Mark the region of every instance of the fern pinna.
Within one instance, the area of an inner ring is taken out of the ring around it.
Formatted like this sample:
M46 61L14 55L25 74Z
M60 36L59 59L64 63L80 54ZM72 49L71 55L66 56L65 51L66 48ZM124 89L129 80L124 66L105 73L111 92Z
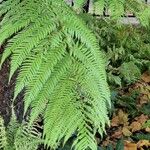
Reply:
M102 135L105 130L105 124L109 124L109 120L107 114L107 110L110 105L110 94L106 80L105 67L102 56L99 49L99 46L94 34L89 30L85 24L79 17L66 3L61 0L53 1L55 0L5 0L0 6L0 13L2 17L0 33L0 44L7 43L1 59L1 65L11 54L10 80L15 72L18 70L18 76L16 81L16 85L14 93L14 100L21 91L25 89L24 101L25 105L25 113L30 106L31 110L30 124L37 118L39 114L42 114L44 119L44 130L43 137L46 145L54 149L59 145L59 141L63 139L64 143L71 137L74 132L77 132L77 137L73 144L74 150L83 150L87 149L95 150L97 149L95 137L95 133L98 132Z

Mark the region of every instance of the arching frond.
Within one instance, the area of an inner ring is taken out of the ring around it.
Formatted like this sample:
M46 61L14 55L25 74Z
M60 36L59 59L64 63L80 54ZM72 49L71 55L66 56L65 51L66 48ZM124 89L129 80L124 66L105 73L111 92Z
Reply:
M73 145L76 150L83 150L88 148L92 150L96 150L96 142L94 138L97 131L102 135L105 130L105 125L110 123L107 116L108 112L107 111L110 106L110 94L106 79L105 67L103 57L100 51L98 42L95 36L82 19L62 0L52 1L54 0L26 0L22 1L18 0L8 0L0 5L2 5L0 12L4 15L1 24L0 35L1 33L0 43L7 42L7 44L1 60L1 66L7 57L11 56L10 79L18 69L18 75L15 88L14 96L14 100L23 89L25 89L24 99L25 109L25 114L30 107L31 109L30 119L28 127L19 128L16 133L17 138L22 137L26 142L38 139L36 138L30 139L31 131L27 128L33 125L35 119L36 119L40 113L44 119L44 126L43 137L45 145L52 148L57 148L61 140L65 142L71 137L74 132L77 132L77 138ZM79 0L74 3L75 8L81 8L87 0ZM19 149L28 149L24 145L30 146L26 143L17 144L18 138L14 145ZM29 137L24 137L24 129L26 128ZM36 143L34 143L32 149L36 149ZM9 6L12 1L13 7Z

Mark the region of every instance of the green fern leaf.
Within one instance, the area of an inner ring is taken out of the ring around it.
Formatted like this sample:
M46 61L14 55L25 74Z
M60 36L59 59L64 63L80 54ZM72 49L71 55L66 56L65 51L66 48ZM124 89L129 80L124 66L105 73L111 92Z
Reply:
M44 126L43 137L45 146L55 149L58 147L61 140L65 142L71 137L73 133L77 132L77 138L73 145L74 149L83 150L88 148L93 150L97 149L95 138L94 138L97 131L102 135L105 130L105 125L109 123L107 112L110 106L110 93L107 85L105 67L103 56L100 51L98 42L94 34L88 28L85 23L64 1L60 0L55 1L51 0L26 0L22 1L14 0L12 8L9 4L13 1L9 0L1 4L2 6L0 11L4 16L1 23L2 28L0 30L1 35L0 40L1 44L6 41L8 43L2 57L1 66L7 57L11 56L10 79L17 70L19 70L15 88L14 100L23 89L25 89L24 104L25 102L24 115L30 107L31 111L28 127L26 127L27 131L26 133L30 135L31 131L27 128L33 125L37 117L41 114L44 120ZM21 149L27 145L31 137L24 137L24 128L20 128L16 132L16 141L14 140L16 148ZM82 7L85 1L81 0L75 2L75 6ZM20 147L16 142L21 140L17 139L17 137L25 139ZM37 145L34 142L32 149L36 149Z
M94 2L94 13L97 15L103 15L105 6L106 6L106 4L105 0L98 0Z
M83 5L88 1L86 0L75 0L74 3L74 8L77 9L82 9Z
M123 16L125 14L124 9L125 4L125 0L109 0L109 4L107 5L109 5L110 13L111 16L116 19L120 18L120 16Z

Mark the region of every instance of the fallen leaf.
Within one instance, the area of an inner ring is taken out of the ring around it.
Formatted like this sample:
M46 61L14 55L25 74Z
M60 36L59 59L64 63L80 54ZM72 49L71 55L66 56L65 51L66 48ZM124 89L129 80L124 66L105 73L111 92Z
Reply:
M149 90L149 86L146 85L146 84L140 89L140 93L147 96L147 94L148 96L150 91ZM146 96L145 98L147 98Z
M143 124L148 120L148 116L146 115L141 114L143 115L140 116L135 118L135 120L142 124Z
M150 133L150 127L146 127L145 130L146 132Z
M115 138L119 139L123 136L122 129L120 127L111 137L111 138Z
M129 142L125 142L124 145L124 150L137 150L137 144Z
M149 83L150 81L150 74L147 72L146 72L142 74L141 78L144 82Z
M145 104L149 102L148 97L148 95L144 95L140 97L140 103L141 105Z
M130 126L132 131L133 132L141 130L142 126L142 124L137 121L133 121L135 122L132 122Z
M129 124L128 119L128 114L124 112L124 111L120 109L118 113L118 115L119 123L125 126Z
M111 122L111 126L114 127L119 125L119 120L118 116L116 116L112 118Z
M131 136L132 134L128 128L129 127L123 127L122 132L124 136Z
M149 147L150 145L150 141L148 140L140 140L137 144L138 148L144 147L142 146Z
M120 109L118 112L118 114L112 118L111 122L111 126L114 127L115 126L124 125L125 126L129 124L128 119L128 114L124 112L122 112L124 111Z
M105 146L109 145L110 143L111 142L109 137L107 137L105 141L102 142L102 145Z

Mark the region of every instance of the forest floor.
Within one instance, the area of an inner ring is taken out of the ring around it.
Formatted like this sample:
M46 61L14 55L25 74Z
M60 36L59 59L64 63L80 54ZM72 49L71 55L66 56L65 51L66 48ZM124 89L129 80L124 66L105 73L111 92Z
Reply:
M10 110L11 102L13 87L13 83L12 83L8 85L8 77L9 69L9 65L8 60L3 66L1 70L0 71L0 114L5 120L6 125L8 123L10 119L10 115L11 109ZM0 49L0 54L2 53L2 49Z
M117 146L121 146L121 143L123 143L124 150L150 150L150 74L146 71L137 82L131 85L117 89L113 90L112 93L112 99L113 107L111 115L110 114L111 122L110 127L108 127L106 131L107 133L104 137L102 141L101 141L99 136L96 137L99 145L99 149L101 149L101 147L111 147L111 144L113 147ZM10 83L8 83L9 65L9 59L3 66L0 72L0 114L4 119L5 120L5 124L8 124L11 114L11 105L15 83L15 78L14 76ZM17 98L17 102L15 106L16 114L19 120L21 120L23 115L23 103L22 99L24 97L20 96ZM0 49L0 54L2 53L2 49ZM122 150L121 147L120 150Z
M10 83L8 83L9 71L10 66L9 62L11 61L7 60L3 65L0 71L0 117L1 115L4 119L6 126L9 123L11 115L11 107L13 95L13 93L15 85L15 78L17 77L13 77ZM22 120L23 112L23 100L22 95L21 95L17 97L15 108L16 112L15 110L18 120L20 121ZM3 50L2 49L1 47L0 51L0 55L1 55Z
M124 87L112 92L114 93L112 99L114 106L112 114L110 117L111 118L111 122L110 126L107 130L107 133L102 142L98 138L99 142L99 145L108 148L110 145L117 146L116 149L118 150L118 145L120 148L120 150L124 149L125 150L150 150L150 75L148 72L144 72L146 73L143 73L140 80L139 80L135 83L126 87ZM121 144L122 142L122 146L125 148L121 148Z

